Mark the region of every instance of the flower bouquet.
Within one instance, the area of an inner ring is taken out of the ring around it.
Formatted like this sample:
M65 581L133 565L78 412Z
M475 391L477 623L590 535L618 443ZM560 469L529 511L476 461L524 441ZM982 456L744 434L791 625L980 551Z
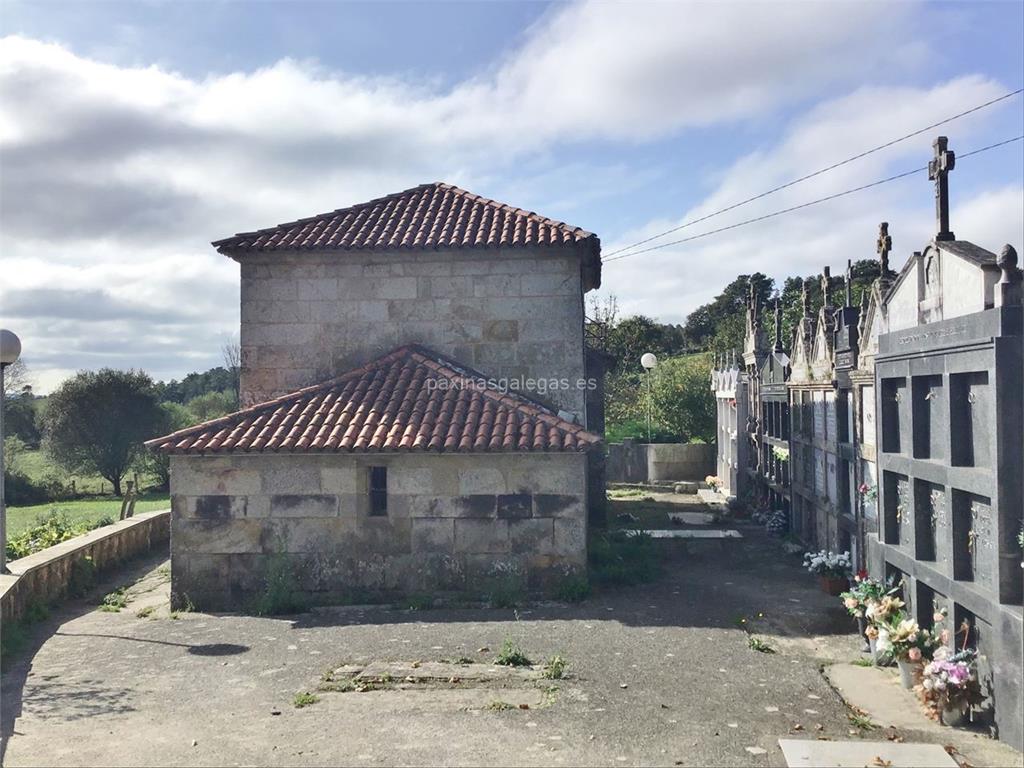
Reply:
M877 580L870 578L865 570L860 570L854 577L854 584L849 590L839 594L844 606L852 617L856 619L859 633L865 640L865 647L861 650L870 651L870 639L867 633L869 621L866 615L869 605L878 603L885 597L893 598L899 592L899 585L892 584L888 586Z
M924 667L922 683L925 700L938 710L942 724L953 726L963 723L967 708L982 702L983 696L977 676L976 664L977 652L970 648L957 653L944 646L935 650L933 660Z
M922 673L923 662L931 660L937 648L945 642L947 635L945 631L938 634L931 630L921 628L917 621L900 613L888 622L879 627L876 646L879 653L887 653L896 659L900 671L901 681L905 688L912 689ZM945 618L944 612L934 614L935 621L939 622Z
M708 485L711 490L716 491L722 486L722 479L718 476L710 475L705 477L705 484Z
M863 483L858 487L858 491L864 500L871 502L875 501L877 499L878 491L877 486L866 484L868 483Z
M803 565L811 573L818 575L822 589L828 594L838 596L849 587L848 578L852 570L849 552L835 553L827 550L823 550L816 553L805 553Z

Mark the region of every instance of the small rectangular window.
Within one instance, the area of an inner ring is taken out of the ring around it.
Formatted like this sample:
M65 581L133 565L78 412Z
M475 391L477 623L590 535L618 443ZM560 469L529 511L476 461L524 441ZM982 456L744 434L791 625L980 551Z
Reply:
M387 516L387 467L381 466L369 467L369 501L370 499L369 512L370 516Z

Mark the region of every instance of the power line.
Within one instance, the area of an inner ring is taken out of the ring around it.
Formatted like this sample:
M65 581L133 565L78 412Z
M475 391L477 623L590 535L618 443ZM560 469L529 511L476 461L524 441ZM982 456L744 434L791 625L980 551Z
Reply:
M928 165L921 167L834 194L784 209L688 237L648 247L638 251L634 251L603 259L604 263L692 241L799 210L910 176L928 170ZM956 156L960 160L1024 139L1024 135L1015 137Z
M950 122L1022 93L1024 89L1018 89L910 133L791 181L701 217L686 222L657 234L609 252L606 257L611 257L685 228L722 214L840 167L914 137Z

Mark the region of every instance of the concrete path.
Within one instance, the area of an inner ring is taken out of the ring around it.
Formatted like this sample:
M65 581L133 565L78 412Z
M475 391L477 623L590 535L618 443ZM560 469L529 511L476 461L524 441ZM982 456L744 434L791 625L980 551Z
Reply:
M779 738L876 739L891 732L862 731L849 720L850 710L819 671L822 662L857 658L856 639L840 605L800 569L799 556L783 556L778 544L752 528L743 528L744 538L710 542L716 546L686 553L681 541L660 540L667 556L663 577L655 584L605 591L578 605L543 604L519 610L444 610L334 609L281 619L168 612L166 578L153 561L130 592L128 608L114 614L95 610L103 590L90 601L69 606L40 627L32 644L2 675L4 766L129 765L626 765L783 766ZM535 663L558 653L569 663L563 680L478 681L471 685L413 685L316 692L338 668L404 670L426 665L431 673L462 658L490 664L506 638L514 640ZM914 731L906 740L944 743L940 735ZM974 766L992 765L982 753L965 752ZM294 705L297 692L319 697L300 709ZM752 650L750 634L765 642L775 653Z

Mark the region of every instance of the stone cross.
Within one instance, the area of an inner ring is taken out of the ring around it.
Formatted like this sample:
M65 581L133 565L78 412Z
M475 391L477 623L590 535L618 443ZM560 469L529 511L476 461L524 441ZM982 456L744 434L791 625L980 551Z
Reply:
M804 317L809 317L809 306L808 285L810 281L809 279L802 282L801 301L802 312Z
M928 164L929 178L935 182L937 233L935 239L939 241L955 240L955 236L949 229L949 204L948 173L955 168L955 153L947 149L948 137L940 136L933 143L934 157Z
M888 233L888 222L882 222L879 226L879 234L877 239L876 248L880 261L881 276L884 281L887 277L889 272L889 267L888 256L891 250L892 242L890 235Z
M831 282L830 267L827 266L823 268L823 274L821 280L821 285L823 305L825 307L831 307Z
M782 315L780 299L777 293L774 299L774 351L780 354L783 350L782 337Z
M852 306L852 260L848 259L845 280L845 301L844 306L848 307Z

